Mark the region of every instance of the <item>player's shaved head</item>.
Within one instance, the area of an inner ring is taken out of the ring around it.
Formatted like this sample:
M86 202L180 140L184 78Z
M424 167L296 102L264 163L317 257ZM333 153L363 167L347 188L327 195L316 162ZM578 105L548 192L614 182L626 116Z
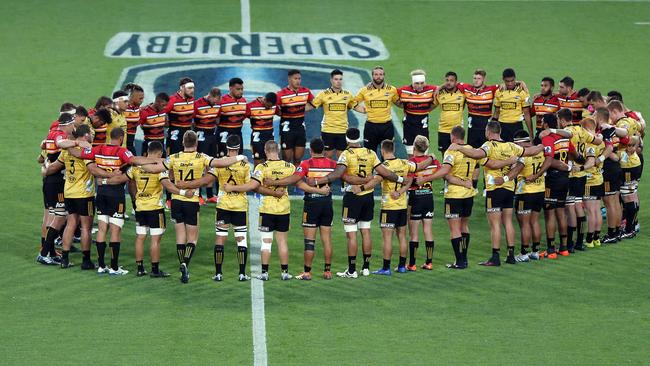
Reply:
M413 146L415 150L419 152L424 153L428 150L429 146L429 141L427 137L421 135L417 135L414 140Z
M195 131L189 130L184 133L183 138L183 146L187 148L192 148L197 146L197 136Z
M382 151L388 153L394 153L395 151L395 145L393 141L394 140L392 140L387 139L382 141L381 146Z
M495 121L491 121L487 123L486 127L486 131L492 134L499 135L500 135L501 131L501 126L499 122Z
M452 137L458 140L464 140L465 136L465 131L463 127L459 125L452 128L452 129L450 133Z
M560 109L557 113L557 119L558 119L565 122L572 121L572 117L573 118L571 110L567 108L562 108L564 109ZM556 127L552 127L550 128L554 128Z
M608 123L610 118L610 114L608 109L604 107L600 107L602 108L597 108L594 113L594 117L599 124Z
M279 146L277 142L273 140L270 140L266 142L264 146L264 150L267 155L272 154L276 154L276 156L279 152Z
M613 100L608 103L607 108L611 114L611 112L623 112L625 109L623 103L617 100Z
M149 157L152 154L158 153L162 154L163 149L163 145L158 141L152 141L148 143L146 152Z
M124 137L125 133L125 131L120 127L116 127L111 130L110 135L111 141L116 140L118 140Z

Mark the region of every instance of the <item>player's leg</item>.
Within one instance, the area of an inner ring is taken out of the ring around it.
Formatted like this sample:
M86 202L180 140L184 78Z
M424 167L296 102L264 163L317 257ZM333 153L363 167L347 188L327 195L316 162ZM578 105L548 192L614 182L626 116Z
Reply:
M271 218L269 214L262 213L260 216L259 229L260 227L261 253L261 273L258 277L258 279L267 281L269 278L269 263L271 255L272 244L273 240L273 235L274 223Z
M307 227L303 226L304 242L304 271L296 278L303 280L310 280L315 248L316 235L317 227Z
M108 269L105 263L105 254L107 246L106 239L108 231L108 222L109 216L102 213L100 207L100 203L98 202L98 206L97 224L98 230L96 236L96 245L98 265L98 273L108 273ZM100 201L100 196L98 196L98 201Z
M501 208L497 207L492 207L488 206L487 208L488 210L487 215L490 228L491 245L492 249L492 254L490 258L486 261L478 263L481 265L488 266L500 266L500 245L501 237L502 215ZM492 191L487 193L489 195L496 191ZM488 204L489 200L486 200L486 204Z
M332 279L331 267L333 250L332 246L331 229L331 222L329 226L321 225L319 228L320 233L320 237L323 244L324 266L324 270L323 275L324 279Z
M225 244L227 240L229 232L229 227L228 220L221 221L223 216L218 214L218 223L216 227L215 243L213 253L213 257L215 269L215 274L212 279L216 281L221 281L223 276L222 268L224 259L225 248Z
M408 253L407 230L406 225L401 225L396 228L396 235L398 240L399 246L399 253L398 272L403 273L401 272L406 272L406 260Z
M600 207L596 208L595 206L601 202L592 199L588 199L584 202L587 209L587 232L585 244L587 248L594 248L593 238L597 225L597 220L596 216L600 216L602 221L602 215L600 212Z
M566 208L564 207L559 207L555 209L558 226L558 230L560 238L560 244L558 253L563 256L565 256L569 254L567 246L567 226L568 228Z
M575 178L570 178L569 197L568 195L565 208L567 219L567 248L572 250L574 246L574 238L573 234L576 232L578 223L577 224L577 220L575 196L573 196L573 189L572 185L575 185Z
M121 246L121 230L125 220L111 217L109 219L109 226L110 238L109 247L111 256L110 269L109 274L114 275L123 275L128 273L128 271L122 269L119 265L119 258Z
M246 281L250 279L250 277L246 275L246 268L248 256L247 231L247 225L239 225L234 227L234 233L237 246L237 255L239 267L239 281ZM246 223L246 212L242 212L244 217L243 222Z
M461 233L462 239L461 245L463 262L465 267L469 266L468 265L468 252L470 244L470 238L469 221L471 214L471 206L473 203L473 198L469 198L467 199L469 207L468 210L469 214L461 218Z
M520 229L521 246L520 250L520 254L515 257L518 262L525 262L529 259L528 254L528 250L530 246L531 238L531 213L524 210L518 210L517 215L517 219Z
M538 211L532 211L529 219L530 223L531 232L532 248L529 257L535 259L539 259L539 254L538 254L541 241L541 237L540 212Z
M557 257L555 245L555 231L556 233L557 222L555 206L549 203L544 210L544 214L546 231L547 251L540 253L540 257L549 257L551 260Z
M395 231L395 227L383 226L387 223L382 223L381 231L382 237L382 244L383 264L382 268L378 270L372 272L372 274L383 275L391 275L390 267L392 254L392 236Z
M365 276L369 275L370 260L372 255L372 248L371 225L374 215L374 199L372 194L367 194L363 196L363 204L360 212L358 225L362 236L362 247L364 263L363 261L362 274Z
M92 231L93 219L94 207L90 207L89 214L80 216L81 237L80 244L82 252L82 259L81 270L88 270L95 269L95 264L91 261L90 250L92 239ZM92 202L92 199L89 201Z
M586 179L580 179L579 186L579 190L575 198L574 208L576 216L576 239L573 248L569 248L571 253L576 249L580 250L583 246L585 233L586 216L584 204L583 200L584 192L584 186L586 182ZM567 228L567 237L569 234L569 228Z
M67 213L65 207L63 192L63 184L47 184L46 190L47 200L46 198L49 211L49 219L47 225L44 244L37 258L37 262L44 264L60 264L60 258L57 254L55 248L55 241L60 235L63 227L66 221L66 217Z
M64 230L62 237L63 244L62 245L62 251L61 268L68 268L73 265L69 260L69 255L72 245L74 238L74 233L79 222L79 215L76 213L69 213L67 217L67 224Z
M457 214L452 217L448 217L447 220L450 232L450 238L453 251L454 251L455 259L454 263L450 264L447 264L447 268L454 269L462 269L465 267L462 253L461 244L463 240L461 233L462 219Z
M408 268L410 271L414 271L417 269L416 262L416 258L417 250L419 246L419 233L420 225L423 221L420 219L413 219L411 215L408 222L409 238L409 261ZM412 209L409 209L410 214Z
M501 215L501 221L503 225L505 233L507 248L507 254L506 263L512 264L516 263L515 256L515 231L514 226L512 222L512 218L513 208L503 208Z
M144 226L136 225L135 250L135 258L137 269L136 276L141 277L146 275L147 273L144 267L144 244L149 228L148 226Z
M356 258L358 250L357 232L358 230L358 219L360 211L360 199L352 193L346 192L343 197L342 208L342 220L347 242L348 262L348 268L342 272L337 272L337 276L347 278L356 278L358 275L356 269Z
M275 237L278 244L278 251L280 260L281 268L281 280L290 280L293 276L289 272L288 234L290 223L290 213L285 215L277 215L276 220L277 224L276 225Z

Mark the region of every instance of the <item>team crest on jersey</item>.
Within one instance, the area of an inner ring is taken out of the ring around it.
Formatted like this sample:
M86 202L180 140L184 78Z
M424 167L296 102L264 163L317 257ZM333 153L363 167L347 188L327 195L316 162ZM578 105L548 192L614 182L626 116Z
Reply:
M550 154L552 152L552 148L549 146L545 146L544 149L545 154Z

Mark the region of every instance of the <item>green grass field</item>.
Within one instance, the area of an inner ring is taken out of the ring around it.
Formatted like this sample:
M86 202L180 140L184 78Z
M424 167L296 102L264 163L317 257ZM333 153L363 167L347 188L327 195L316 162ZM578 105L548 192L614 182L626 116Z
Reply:
M99 95L110 95L124 67L175 60L104 57L105 42L121 31L240 32L240 2L116 1L107 4L80 0L0 2L5 19L0 25L1 55L0 81L5 90L0 106L3 128L0 156L4 173L0 177L4 200L1 211L0 249L3 283L0 289L0 349L6 364L80 364L94 361L109 364L252 364L253 354L250 283L235 282L236 258L232 244L226 251L226 281L216 284L211 281L214 206L203 207L199 248L192 265L192 282L182 287L176 275L163 281L137 277L107 278L73 269L67 271L35 264L42 211L41 184L36 158L39 145L63 100L92 106ZM354 280L280 281L276 251L271 261L272 280L264 284L268 364L496 364L647 365L650 352L650 303L648 233L649 212L643 204L639 219L644 229L636 239L559 260L482 269L475 264L489 255L490 245L482 198L476 198L469 271L449 272L443 266L453 258L446 224L438 211L434 221L435 240L434 271ZM326 1L251 1L251 30L257 32L367 33L380 37L391 55L386 61L323 61L330 64L369 68L379 63L385 66L390 83L401 85L409 83L408 72L415 67L427 70L429 81L440 83L445 72L453 68L466 81L476 67L484 68L494 83L503 68L512 66L535 92L542 76L573 76L579 88L622 91L628 106L648 114L650 107L643 85L650 77L648 66L650 26L634 22L650 22L650 2L538 1ZM296 274L302 267L301 201L292 201L290 269ZM333 271L346 266L345 238L339 221L340 203L335 204ZM125 225L122 264L133 270L134 223ZM173 232L164 237L161 268L174 272L176 266ZM374 268L380 264L379 231L375 226ZM645 180L639 187L643 203L650 200ZM321 250L317 250L315 273L322 269ZM441 197L436 196L436 207L441 207Z

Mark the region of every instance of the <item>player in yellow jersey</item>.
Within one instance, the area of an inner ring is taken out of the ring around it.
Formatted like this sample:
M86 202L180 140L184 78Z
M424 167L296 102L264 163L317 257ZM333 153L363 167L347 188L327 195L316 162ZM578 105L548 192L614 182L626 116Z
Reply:
M539 248L541 244L541 229L539 218L544 202L545 192L545 178L543 174L539 174L545 159L544 154L541 152L532 156L520 158L520 162L523 166L516 179L515 198L515 206L516 214L520 229L521 237L521 245L520 254L514 257L517 262L526 262L539 259ZM514 142L518 145L524 148L531 147L529 132L520 129L514 136ZM532 249L530 252L531 246L532 241Z
M506 142L513 142L513 137L515 132L523 129L522 121L525 121L529 134L534 135L530 113L530 106L531 104L529 92L521 85L517 85L515 70L508 68L503 71L502 75L505 86L503 89L499 89L496 93L494 103L495 108L492 119L498 121L501 125L502 132L500 137Z
M512 222L514 191L514 181L523 165L519 163L513 164L513 158L517 157L530 156L540 153L543 149L541 145L524 148L511 142L501 141L501 124L495 121L490 121L486 127L486 142L478 150L467 146L450 146L450 149L458 150L466 156L475 159L482 159L481 163L485 166L486 188L487 192L486 199L486 210L491 229L492 255L490 259L479 264L487 266L500 266L500 259L501 225L505 228L508 252L506 263L516 264L514 253L515 232Z
M155 165L144 165L145 170L153 173L168 170L170 178L175 182L190 181L201 178L207 169L208 174L216 174L211 168L229 166L241 161L247 161L246 157L241 155L216 159L202 153L197 152L198 140L196 132L189 130L183 134L183 151L172 154L163 162ZM181 283L189 283L189 264L194 253L199 235L199 229L198 225L200 209L198 195L194 194L191 198L185 197L186 190L182 190L177 194L172 194L172 201L171 214L176 234L177 254L180 265Z
M440 116L438 128L438 150L443 153L445 152L451 143L451 138L450 133L454 126L463 126L463 111L465 103L465 94L457 88L457 74L451 70L445 74L445 81L444 85L437 94L434 100L434 108L440 106Z
M325 156L331 159L336 149L336 156L339 156L346 147L345 133L348 128L348 111L354 108L358 108L354 97L348 90L342 89L343 79L343 71L336 69L330 73L330 80L331 86L317 94L315 98L310 103L314 108L323 107L323 119L321 123L321 137L325 145Z
M128 95L125 91L119 90L114 92L112 96L113 100L112 106L108 109L111 115L111 122L107 125L106 134L107 138L105 143L109 144L111 139L110 136L112 130L117 127L122 128L125 132L127 129L127 124L126 119L124 113L127 108L128 104ZM126 140L125 138L121 146L126 148L127 144Z
M366 113L367 117L363 132L364 146L365 147L376 153L379 145L384 139L392 140L394 137L394 127L392 122L391 105L397 103L399 98L397 88L385 82L385 73L383 67L377 66L372 69L372 81L361 89L353 100L364 105L357 110Z

